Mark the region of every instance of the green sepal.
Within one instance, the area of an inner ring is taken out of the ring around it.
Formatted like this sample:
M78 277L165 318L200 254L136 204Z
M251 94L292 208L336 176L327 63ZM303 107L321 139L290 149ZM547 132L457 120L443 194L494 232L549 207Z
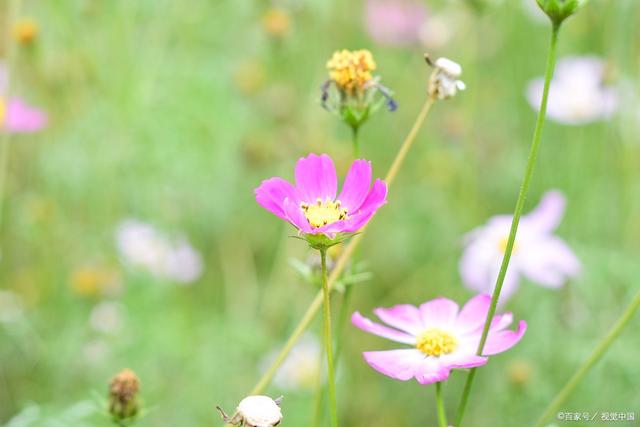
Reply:
M325 251L329 248L333 246L341 243L357 234L358 233L337 233L335 237L331 239L323 233L319 233L317 234L303 234L301 238L307 241L311 248L321 251L323 250Z
M536 0L538 5L549 17L554 25L558 26L566 19L577 11L587 0Z
M341 113L340 115L343 121L352 128L359 128L363 124L364 124L369 117L370 111L370 105L361 108L355 107L348 105L346 105L341 108Z

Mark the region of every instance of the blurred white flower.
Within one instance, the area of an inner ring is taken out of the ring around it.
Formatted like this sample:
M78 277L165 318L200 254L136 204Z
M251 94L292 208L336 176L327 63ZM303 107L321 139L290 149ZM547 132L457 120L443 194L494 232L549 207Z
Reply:
M582 268L581 263L567 244L554 233L561 221L564 214L566 203L565 197L559 190L546 192L536 208L521 218L509 266L504 280L500 302L504 302L517 291L522 275L532 282L548 288L556 289L561 287L570 279L578 276ZM465 236L464 243L465 249L459 264L460 273L465 286L471 290L483 293L492 293L499 273L506 248L512 220L511 215L498 215L493 217L485 224L474 229Z
M24 310L22 299L14 292L7 290L0 290L0 323L10 323L18 320L22 317Z
M104 301L96 305L91 311L89 321L91 327L97 331L107 334L115 334L121 330L123 325L123 308L120 303L112 301Z
M571 125L578 125L608 118L616 111L618 104L618 95L615 89L604 84L605 70L605 64L600 58L593 56L570 56L559 61L553 78L550 85L547 112L549 118L561 123ZM536 78L529 83L526 93L528 101L533 108L538 110L542 96L544 82L544 78Z
M315 337L311 335L304 335L296 346L291 351L284 362L280 367L275 376L273 381L276 386L282 390L312 390L317 384L320 374L321 352L321 346L319 340ZM266 356L261 364L263 372L274 361L277 355L278 351L274 351Z
M129 219L122 222L118 227L116 234L117 247L123 262L133 267L146 269L154 275L183 284L188 284L198 279L202 273L203 263L200 253L191 246L185 237L180 237L173 241L150 225L136 220Z

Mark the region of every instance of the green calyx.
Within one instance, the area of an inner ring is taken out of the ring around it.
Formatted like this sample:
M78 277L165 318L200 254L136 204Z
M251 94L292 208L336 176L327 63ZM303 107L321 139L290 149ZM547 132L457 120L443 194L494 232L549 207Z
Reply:
M321 233L316 234L303 234L302 237L312 248L321 251L325 251L329 248L333 246L343 242L348 239L352 237L358 233L337 233L335 237L332 239Z
M536 0L538 5L549 17L554 25L558 26L566 19L577 11L587 0Z

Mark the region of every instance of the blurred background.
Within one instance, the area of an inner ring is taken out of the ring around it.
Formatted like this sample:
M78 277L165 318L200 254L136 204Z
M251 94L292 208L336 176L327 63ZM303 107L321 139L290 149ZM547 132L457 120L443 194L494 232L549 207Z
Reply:
M140 376L145 413L136 426L199 426L220 424L215 404L230 411L250 390L314 297L318 285L304 277L311 253L284 222L261 209L252 192L262 179L277 175L291 180L296 159L310 152L330 152L342 177L352 160L349 128L319 106L320 86L327 78L325 64L335 49L370 49L383 84L395 91L397 112L381 111L361 129L361 155L373 161L375 176L383 176L425 99L428 73L422 53L448 57L462 64L467 91L434 107L389 196L389 203L376 216L356 257L358 274L350 309L368 315L373 307L422 302L443 294L462 303L474 294L463 287L458 269L463 235L494 215L513 212L537 113L527 100L531 81L543 75L550 27L533 0L217 1L113 1L73 0L58 2L2 0L2 51L7 75L2 104L5 111L14 95L34 109L24 128L4 123L2 141L6 163L0 241L0 422L10 426L103 426L111 423L98 407L106 398L108 380L124 366ZM597 85L616 91L606 112L598 110L598 95L551 100L560 112L546 122L540 156L526 210L533 208L546 190L559 189L568 197L567 211L558 231L583 262L583 273L560 290L550 290L526 282L504 308L530 324L523 341L479 371L466 418L474 427L530 425L610 327L638 287L640 244L640 29L640 3L633 0L593 0L562 27L558 58L589 55L603 63ZM362 361L361 351L394 348L392 344L347 325L338 382L342 423L346 426L394 426L435 425L434 388L395 381L376 373ZM573 412L633 412L640 420L640 338L636 319L579 387L564 408ZM283 426L310 426L316 399L319 325L316 321L266 394L285 395ZM465 374L453 373L446 391L450 413L456 408Z

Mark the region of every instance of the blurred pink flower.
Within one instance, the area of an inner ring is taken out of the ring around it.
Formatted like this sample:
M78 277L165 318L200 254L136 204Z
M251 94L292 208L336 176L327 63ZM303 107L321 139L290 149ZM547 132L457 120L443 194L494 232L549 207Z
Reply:
M5 130L11 133L26 133L39 131L47 125L47 115L43 111L28 105L21 99L13 97L9 100L8 104L0 107L5 109L4 116L0 116L0 129ZM0 103L3 103L2 99L0 99Z
M605 74L605 63L599 58L595 56L570 56L559 61L553 78L550 84L547 114L549 118L561 123L571 125L579 125L609 118L616 110L618 105L618 95L615 89L604 84ZM538 110L542 96L544 82L542 78L536 78L529 83L526 93L528 101L533 108Z
M370 162L365 160L355 160L346 176L341 193L336 200L337 186L337 178L335 166L331 158L325 154L319 155L312 154L298 160L295 171L296 186L281 178L276 177L263 181L255 191L257 202L270 212L294 225L300 233L313 235L323 234L332 240L339 233L353 233L362 228L386 201L387 188L385 182L377 178L371 188L372 169Z
M404 46L415 43L419 40L420 30L425 20L427 14L426 9L421 2L410 0L368 0L365 7L365 22L367 30L371 37L378 43L383 45L400 46Z
M438 298L427 302L417 307L407 304L386 308L378 308L373 311L378 318L391 327L376 323L364 317L358 311L352 315L352 322L356 327L371 333L394 341L413 346L414 348L366 352L362 354L369 365L379 372L392 378L404 381L414 378L421 384L429 384L446 380L452 369L476 367L487 363L487 356L498 354L511 348L522 338L527 326L525 321L519 322L517 331L506 329L512 322L512 313L507 313L494 316L482 356L476 355L491 299L489 295L481 294L468 301L461 310L454 301L444 298Z
M568 278L577 276L581 270L581 263L563 240L553 234L560 222L564 212L566 201L562 193L558 191L548 191L543 197L539 205L531 212L521 218L511 259L501 293L500 301L504 302L517 290L519 279L521 275L536 283L549 288L557 288L562 286ZM498 275L506 246L512 219L511 215L500 215L492 218L483 226L477 228L465 236L465 249L459 265L463 283L471 290L482 292L492 292Z
M0 63L0 131L6 131L10 133L26 133L39 131L46 126L48 120L46 113L39 109L29 106L25 101L18 97L5 98L8 90L8 73L4 64Z

